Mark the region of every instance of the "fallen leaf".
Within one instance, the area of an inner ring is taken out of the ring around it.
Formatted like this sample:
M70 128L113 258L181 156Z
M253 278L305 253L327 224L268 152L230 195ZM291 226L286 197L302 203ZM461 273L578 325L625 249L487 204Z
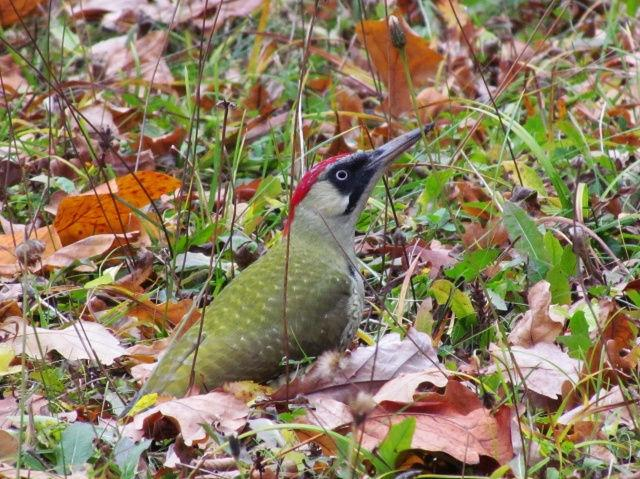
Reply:
M376 402L391 401L410 403L420 399L425 392L423 391L418 391L419 386L425 383L428 383L438 388L442 388L447 385L449 373L446 369L433 366L421 372L401 374L385 383L373 397Z
M640 347L636 344L638 333L638 328L625 309L619 308L614 300L608 299L603 299L598 304L597 320L599 324L599 330L602 331L593 347L586 353L587 362L585 366L587 374L598 374L603 370L602 353L606 354L606 361L604 373L611 382L615 383L628 381L628 373L633 374L640 360ZM588 388L589 384L584 385Z
M552 343L562 331L564 326L564 318L550 310L551 300L550 284L546 281L540 281L530 288L528 294L528 299L529 309L519 321L517 321L508 337L510 344L526 347L529 347L541 342Z
M15 62L10 54L0 56L0 71L2 71L2 88L0 88L0 95L6 95L10 97L19 92L24 92L29 85L22 75L20 67ZM2 17L1 9L4 2L10 0L0 0L0 17ZM12 0L14 4L19 2ZM32 2L37 4L40 2ZM8 160L3 159L3 162ZM4 179L2 184L5 184Z
M501 370L507 380L513 379L519 384L524 383L528 389L544 396L554 399L565 394L578 383L579 373L583 362L571 358L556 345L548 343L538 343L530 347L512 346L508 350L502 349L494 344L490 345L489 350L494 359L495 366L488 371Z
M465 230L461 237L463 243L467 249L487 249L493 246L503 246L507 244L509 239L507 230L499 220L495 219L491 219L484 226L478 222L467 222L463 223L464 229Z
M411 95L407 81L407 73L411 77L412 87L418 90L426 86L434 76L443 57L430 47L428 42L411 30L403 19L399 19L399 25L403 32L406 39L405 51L407 72L405 72L401 51L393 46L389 26L386 19L381 20L366 20L356 25L356 32L360 42L367 50L374 68L380 79L388 88L388 96L385 102L385 107L392 115L398 115L412 108Z
M0 462L0 477L4 478L21 479L56 479L63 477L66 479L87 479L88 477L86 471L77 471L70 473L68 473L63 476L47 471L40 471L32 468L20 467L19 469L5 462Z
M193 305L193 299L184 299L177 302L167 302L159 304L155 304L148 300L138 301L129 310L127 315L137 317L140 322L157 325L166 326L167 321L171 326L176 326L190 310ZM197 309L193 310L183 330L185 333L190 326L198 321L201 316L201 312Z
M42 261L43 266L50 268L64 268L70 266L76 261L88 259L102 254L108 251L118 244L118 241L126 238L130 241L136 240L136 235L112 234L98 234L80 240L59 249Z
M105 365L112 365L116 358L121 356L125 353L125 349L121 347L117 339L101 324L80 320L76 321L64 329L46 329L29 325L21 318L14 317L0 325L0 334L5 342L10 345L17 354L25 354L30 357L44 360L47 353L54 350L67 359L73 361L83 359L96 360Z
M0 428L4 428L8 427L11 423L11 417L19 414L20 409L20 405L17 398L11 397L5 398L0 398Z
M107 39L93 45L90 50L90 57L95 65L104 67L103 75L106 80L130 79L139 77L149 82L153 82L153 86L164 85L172 85L174 81L172 73L162 55L167 44L168 32L160 30L150 32L132 43L129 35L124 35Z
M449 248L443 245L437 240L432 240L428 247L418 248L417 252L424 263L419 266L424 267L429 267L429 277L433 279L437 278L443 268L451 267L459 261L451 254L452 250ZM415 254L413 247L411 245L407 245L407 252L410 258Z
M484 203L489 204L491 200L490 196L484 192L482 188L469 181L455 181L450 184L450 188L449 199L456 200L461 204L461 208L470 215L485 219L489 219L491 215L489 209L478 205Z
M4 27L8 27L25 19L29 14L33 13L43 0L0 0L0 26Z
M159 172L147 171L143 171L116 178L113 182L96 187L94 191L88 192L82 195L68 196L61 201L54 223L57 232L63 245L67 245L86 237L102 233L118 234L139 229L139 224L131 209L119 200L123 201L135 208L140 208L159 198L164 194L170 193L179 187L181 183L177 179ZM113 195L109 193L109 186Z
M416 97L416 101L419 111L419 117L424 125L425 124L435 120L436 117L443 111L451 108L452 103L448 96L442 93L434 87L428 87L419 92Z
M167 154L174 150L178 150L185 138L187 132L181 127L177 127L171 132L158 137L152 137L144 135L141 138L137 135L133 137L131 144L133 151L137 151L140 147L140 143L142 143L142 150L150 150L153 155L159 156Z
M426 393L418 402L384 401L368 415L358 434L361 446L371 450L377 447L386 436L391 426L411 416L416 419L416 428L412 439L411 448L435 452L443 452L462 462L469 464L477 464L483 456L492 458L501 465L506 463L513 457L510 423L510 411L507 407L500 408L495 416L483 406L481 400L469 389L457 381L449 380L443 395L437 392ZM307 414L306 419L327 429L350 430L352 426L339 423L345 419L350 420L351 414L346 405L337 401L324 398L313 402L315 409Z
M319 358L307 374L291 382L287 388L283 387L271 396L275 399L284 399L288 391L291 398L299 393L309 397L314 395L331 398L345 402L358 391L367 391L373 394L387 381L402 373L415 373L438 367L438 358L429 336L411 328L403 340L398 333L390 333L381 338L377 345L358 348L342 357L336 352L326 353ZM443 379L446 374L442 372Z
M60 240L54 228L47 226L39 228L32 232L25 238L24 228L16 227L21 225L15 225L14 234L6 234L0 235L0 275L5 276L12 276L20 272L23 269L16 255L16 247L28 240L38 240L43 243L44 249L41 254L41 258L46 258L52 255L61 245ZM34 266L39 268L40 262Z
M117 285L132 292L143 292L142 284L149 278L153 270L154 254L145 248L141 248L136 254L135 258L133 260L133 267L130 266L130 273L120 278L116 282Z
M557 421L560 424L568 425L580 421L588 420L609 425L615 425L622 424L631 429L635 429L637 425L637 419L640 415L639 400L636 392L629 390L629 394L636 395L630 399L625 397L622 393L620 386L615 385L610 391L601 390L597 393L585 404L583 404L563 414Z
M215 429L226 434L235 433L245 426L249 411L248 407L241 401L235 398L232 394L214 391L203 395L197 395L165 402L135 416L132 422L124 427L122 434L136 441L145 436L163 439L168 435L157 437L159 433L180 433L186 445L189 446L206 441L207 435L201 424L209 424Z
M202 29L208 34L212 31L214 32L221 28L226 21L232 18L239 17L248 17L263 4L263 0L218 0L206 4L210 7L218 7L219 11L211 11L204 23L201 18L193 18L191 22L195 28Z

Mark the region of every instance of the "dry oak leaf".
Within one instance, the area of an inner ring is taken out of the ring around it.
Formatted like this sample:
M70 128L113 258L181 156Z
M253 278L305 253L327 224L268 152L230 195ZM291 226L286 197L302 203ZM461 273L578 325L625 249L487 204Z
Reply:
M0 0L0 26L7 27L17 23L33 12L41 4L43 0Z
M41 254L41 259L29 267L36 272L45 269L64 268L72 265L75 261L88 259L92 257L101 255L114 247L118 241L124 239L125 235L100 234L88 237L61 248L60 240L54 228L50 227L42 227L32 232L28 239L36 239L44 243L44 250ZM0 235L0 276L12 276L18 274L23 269L16 256L16 247L23 243L24 235L24 228L15 228L15 235ZM78 266L75 270L91 271L95 269L91 266L86 264ZM133 241L138 237L134 234L126 235L128 240Z
M463 222L464 232L461 236L461 240L467 249L486 249L492 246L501 246L507 244L509 239L507 230L502 223L496 219L491 219L484 226L478 222Z
M145 81L152 82L154 86L173 84L174 78L167 64L162 55L167 43L168 32L159 30L149 32L149 33L131 43L128 35L110 38L95 44L91 47L91 57L93 63L104 67L103 74L106 79L111 80L137 78L139 74Z
M207 5L209 9L213 7L218 7L219 11L212 12L204 22L199 18L195 18L191 19L192 26L198 29L202 29L209 34L213 30L214 32L221 28L226 21L232 18L239 17L246 17L250 15L263 4L263 0L220 0L210 1L204 0L205 5Z
M25 228L21 225L14 225L13 234L9 231L5 234L0 235L0 276L12 276L20 272L23 269L16 255L16 247L28 240L40 240L44 245L44 250L41 254L42 259L50 256L62 245L55 230L49 226L42 227L35 230L25 237Z
M393 46L389 26L387 20L367 20L356 25L356 33L361 44L367 49L376 72L389 91L384 107L393 115L398 115L412 108L411 96L407 79L407 72L411 79L412 87L418 91L427 86L429 81L433 78L443 57L430 47L428 42L411 30L403 18L399 23L406 39L406 46L401 50ZM406 57L406 73L403 57Z
M386 334L375 346L360 347L342 357L339 353L329 352L322 355L306 375L291 382L287 388L283 387L271 396L275 399L283 399L288 391L290 397L300 394L310 397L317 396L328 397L345 402L359 391L374 393L386 382L400 374L415 373L438 368L438 358L429 336L411 328L404 339L397 333ZM445 373L441 372L443 378Z
M31 468L27 468L23 466L19 468L15 467L15 463L10 464L5 462L0 462L0 478L3 479L7 478L16 479L88 479L88 475L86 471L75 471L71 473L66 473L63 475L47 471L39 471Z
M0 71L2 71L2 77L3 87L0 91L0 95L4 95L8 93L8 97L18 92L26 90L28 84L22 75L20 67L16 64L11 55L8 54L0 56ZM0 0L1 3L5 0Z
M30 326L21 318L13 317L0 325L0 337L10 345L17 354L25 354L31 358L44 359L48 352L55 350L62 356L71 361L84 359L96 360L105 365L110 365L114 363L115 359L125 354L125 349L120 345L118 340L101 324L79 320L65 328L56 330Z
M509 343L517 346L529 347L541 342L553 343L557 336L561 334L564 326L564 318L550 310L551 300L550 283L544 280L537 283L530 288L528 294L528 303L530 308L516 324L508 337Z
M139 229L139 223L128 205L137 208L142 208L163 195L175 191L180 185L180 181L166 174L150 171L142 171L117 178L113 181L99 186L94 190L81 195L65 197L60 203L54 224L63 245L67 245L86 237L102 233L113 234L124 233Z
M78 260L82 260L101 255L112 249L121 240L135 241L139 235L133 233L128 234L99 234L87 237L57 250L49 256L43 259L42 263L44 267L48 269L68 267ZM80 265L75 270L84 271L92 271L96 268L86 265Z
M408 403L418 400L425 393L418 390L423 383L428 383L438 388L442 388L447 385L449 373L446 369L438 367L433 367L416 373L401 374L384 384L374 396L374 400L378 403L385 401L392 401Z
M631 429L636 429L637 423L637 418L640 418L640 399L638 395L638 391L633 389L628 389L626 394L631 395L631 400L622 393L620 386L616 385L610 391L602 390L592 396L587 404L583 404L563 414L557 421L560 424L568 425L578 421L590 420L598 422L604 422L605 425L615 425L622 424Z
M464 463L477 464L482 456L490 457L500 464L508 462L513 456L510 425L510 411L507 407L500 408L495 415L483 407L482 402L471 390L455 380L449 380L443 394L435 392L427 393L416 402L385 401L369 414L362 427L361 446L373 450L386 436L391 426L409 417L415 417L416 427L412 442L411 448L435 452L444 452ZM351 415L346 405L337 401L323 399L313 403L315 409L307 414L306 419L312 423L330 429L335 429L342 423L340 430L350 427L346 422L351 420ZM321 444L327 445L326 438L321 438Z
M203 395L199 395L167 401L139 414L134 417L132 422L126 425L122 431L123 435L137 441L150 432L166 432L171 429L176 433L181 432L185 445L190 446L198 443L202 443L208 438L202 423L212 425L214 429L226 434L234 433L240 430L246 423L249 409L244 403L228 393L214 391ZM175 431L176 424L179 430Z
M500 348L494 344L490 344L489 351L494 358L495 366L490 368L488 372L492 372L497 369L504 372L508 369L510 374L505 374L505 378L514 378L519 384L522 380L529 390L555 400L559 396L564 396L578 383L579 373L583 363L570 357L555 344L541 342L527 348L520 346L511 346L508 350ZM514 365L514 359L517 366Z
M167 323L175 327L181 322L184 316L191 311L185 325L181 330L183 334L194 324L201 318L201 312L197 308L193 308L193 299L184 299L177 302L167 302L159 304L154 303L148 300L137 300L135 304L128 310L127 315L138 318L138 322L150 325L159 325L166 328Z

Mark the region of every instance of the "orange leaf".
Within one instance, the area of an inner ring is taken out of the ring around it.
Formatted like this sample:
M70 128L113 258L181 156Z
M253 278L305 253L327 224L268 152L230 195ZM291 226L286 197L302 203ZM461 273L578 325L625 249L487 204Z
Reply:
M167 302L160 304L156 304L148 300L142 300L135 304L127 313L130 316L136 316L140 322L152 324L159 324L166 327L166 320L173 326L178 325L184 316L188 313L192 306L194 300L188 299L184 299L177 302ZM200 310L195 309L190 316L184 330L185 331L193 324L199 320L201 316Z
M21 19L25 17L36 9L43 0L0 0L0 26L7 27L16 23Z
M389 93L385 105L392 115L397 115L412 108L411 98L401 51L393 46L387 21L384 19L379 21L367 20L356 26L356 32L361 43L368 51L375 70L387 87ZM398 19L406 40L405 50L407 67L413 88L417 91L426 86L436 72L442 56L430 47L427 41L412 31L403 19Z
M129 232L139 229L139 224L132 211L124 202L136 208L140 208L159 198L164 194L171 192L180 186L179 180L159 172L142 171L134 174L130 174L117 178L113 181L99 186L95 190L82 195L66 197L61 201L54 224L63 245L68 245L78 240L95 234L106 233L116 234Z
M0 235L0 275L5 275L9 276L18 273L21 269L16 256L15 248L25 241L24 227L20 228L21 225L15 225L14 234L4 234ZM41 258L45 258L53 254L60 246L60 241L54 229L46 225L31 232L26 239L37 240L41 241L44 245L44 250L40 253ZM37 266L41 265L38 261Z

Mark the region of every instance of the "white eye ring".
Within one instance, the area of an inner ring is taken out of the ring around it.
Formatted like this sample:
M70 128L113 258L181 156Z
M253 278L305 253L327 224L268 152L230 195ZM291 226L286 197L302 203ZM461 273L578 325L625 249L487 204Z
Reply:
M335 176L338 180L343 181L347 179L348 177L348 172L345 170L338 170L335 174Z

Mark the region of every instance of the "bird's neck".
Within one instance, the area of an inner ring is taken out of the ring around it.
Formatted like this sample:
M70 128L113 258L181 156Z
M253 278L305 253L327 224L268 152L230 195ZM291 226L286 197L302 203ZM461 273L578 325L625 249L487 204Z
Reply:
M289 228L289 233L292 239L297 241L301 240L311 246L316 245L320 246L324 245L341 252L351 259L355 260L354 244L355 222L357 218L353 215L342 217L337 221L331 218L324 218L317 210L307 207L299 206L296 210L294 218Z

